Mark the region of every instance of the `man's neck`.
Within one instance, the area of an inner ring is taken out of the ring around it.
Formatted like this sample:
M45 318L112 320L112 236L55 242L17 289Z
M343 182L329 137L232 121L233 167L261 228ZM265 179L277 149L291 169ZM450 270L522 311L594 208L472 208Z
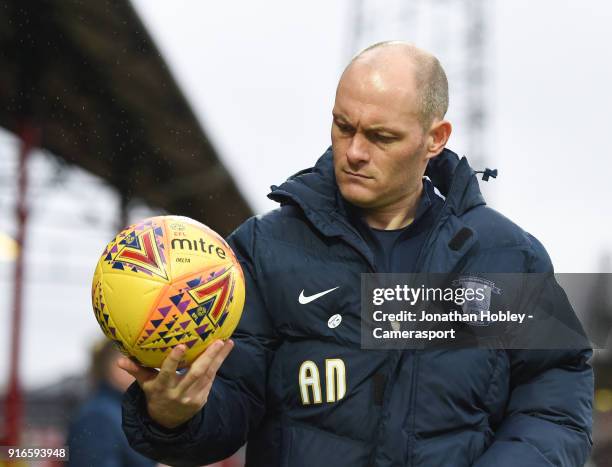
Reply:
M409 193L395 202L382 208L368 209L363 210L363 219L370 227L383 230L395 230L403 228L407 226L413 222L416 215L417 208L423 191L423 184L419 184L416 190Z

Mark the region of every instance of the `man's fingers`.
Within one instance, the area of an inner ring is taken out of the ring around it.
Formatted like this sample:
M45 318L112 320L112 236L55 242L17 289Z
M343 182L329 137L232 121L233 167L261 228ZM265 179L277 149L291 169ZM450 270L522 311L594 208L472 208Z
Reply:
M208 375L213 379L222 364L230 353L234 346L234 343L231 339L225 342L223 347L217 354L213 359L211 364L208 369Z
M182 379L177 386L178 393L184 393L190 386L201 378L206 377L208 369L212 362L225 346L224 341L217 340L210 345L194 362L189 369L186 375Z
M228 340L212 360L206 372L206 377L201 378L193 383L190 389L198 392L208 387L208 391L210 391L210 387L220 367L234 347L234 343L232 340Z
M163 362L156 380L163 386L173 386L173 382L176 377L176 372L179 363L185 351L185 345L181 344L172 349L170 353Z
M149 368L142 367L126 357L120 357L117 361L117 366L125 371L135 378L140 386L142 387L144 383L153 379L158 375L157 371Z

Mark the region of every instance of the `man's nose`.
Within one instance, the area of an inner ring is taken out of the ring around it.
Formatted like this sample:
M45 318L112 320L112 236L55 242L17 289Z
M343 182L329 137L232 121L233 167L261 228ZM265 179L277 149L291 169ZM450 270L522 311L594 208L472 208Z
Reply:
M358 133L355 133L351 140L350 144L347 150L346 155L349 164L356 166L365 163L369 160L369 157L367 141L363 136Z

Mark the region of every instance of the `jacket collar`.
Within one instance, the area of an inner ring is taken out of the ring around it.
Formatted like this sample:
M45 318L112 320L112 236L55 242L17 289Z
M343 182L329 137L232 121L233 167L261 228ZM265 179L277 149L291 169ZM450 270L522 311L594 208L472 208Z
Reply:
M268 197L280 203L291 201L299 205L311 222L325 234L337 235L338 218L347 219L346 208L342 202L336 182L333 167L331 146L319 159L314 167L300 171L279 186L272 186ZM460 158L453 152L445 148L442 153L431 160L425 173L446 199L445 205L454 214L459 216L471 208L485 203L473 170L469 165L465 157Z
M480 191L478 182L475 176L475 172L471 167L465 157L459 158L457 154L445 148L439 155L430 160L425 173L446 199L446 204L453 214L460 216L465 212L477 206L486 204L484 199Z
M300 171L279 186L272 186L268 197L282 204L287 202L297 204L311 223L324 235L331 237L340 237L361 253L374 269L374 254L363 238L349 221L346 205L339 192L334 175L332 151L331 147L319 158L314 167ZM474 172L464 157L460 159L454 152L444 148L442 153L430 161L426 171L427 175L445 198L445 203L440 216L441 222L446 223L450 217L457 217L474 207L485 203L480 191ZM435 239L429 238L430 243Z

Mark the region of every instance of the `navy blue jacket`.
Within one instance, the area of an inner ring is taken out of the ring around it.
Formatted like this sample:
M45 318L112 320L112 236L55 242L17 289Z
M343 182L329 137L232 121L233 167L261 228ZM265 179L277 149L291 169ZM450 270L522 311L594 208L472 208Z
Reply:
M163 431L147 417L144 395L137 385L132 386L124 399L124 430L133 448L170 465L200 465L227 457L247 441L247 466L263 466L465 466L579 466L586 462L591 446L593 375L589 364L590 350L511 350L481 349L378 351L360 349L360 273L376 271L372 251L348 219L333 176L332 154L329 149L313 168L296 174L268 195L282 206L268 214L247 220L228 238L245 271L247 296L243 316L234 336L236 346L221 368L204 409L178 430ZM454 270L518 273L552 271L550 260L540 242L485 204L472 168L448 149L430 163L427 174L446 199L434 227L425 241L417 261L417 271L446 272ZM340 286L333 291L305 305L297 302L302 289L308 295ZM448 244L463 227L473 232L460 246ZM337 313L343 316L340 326L328 327L328 318Z

